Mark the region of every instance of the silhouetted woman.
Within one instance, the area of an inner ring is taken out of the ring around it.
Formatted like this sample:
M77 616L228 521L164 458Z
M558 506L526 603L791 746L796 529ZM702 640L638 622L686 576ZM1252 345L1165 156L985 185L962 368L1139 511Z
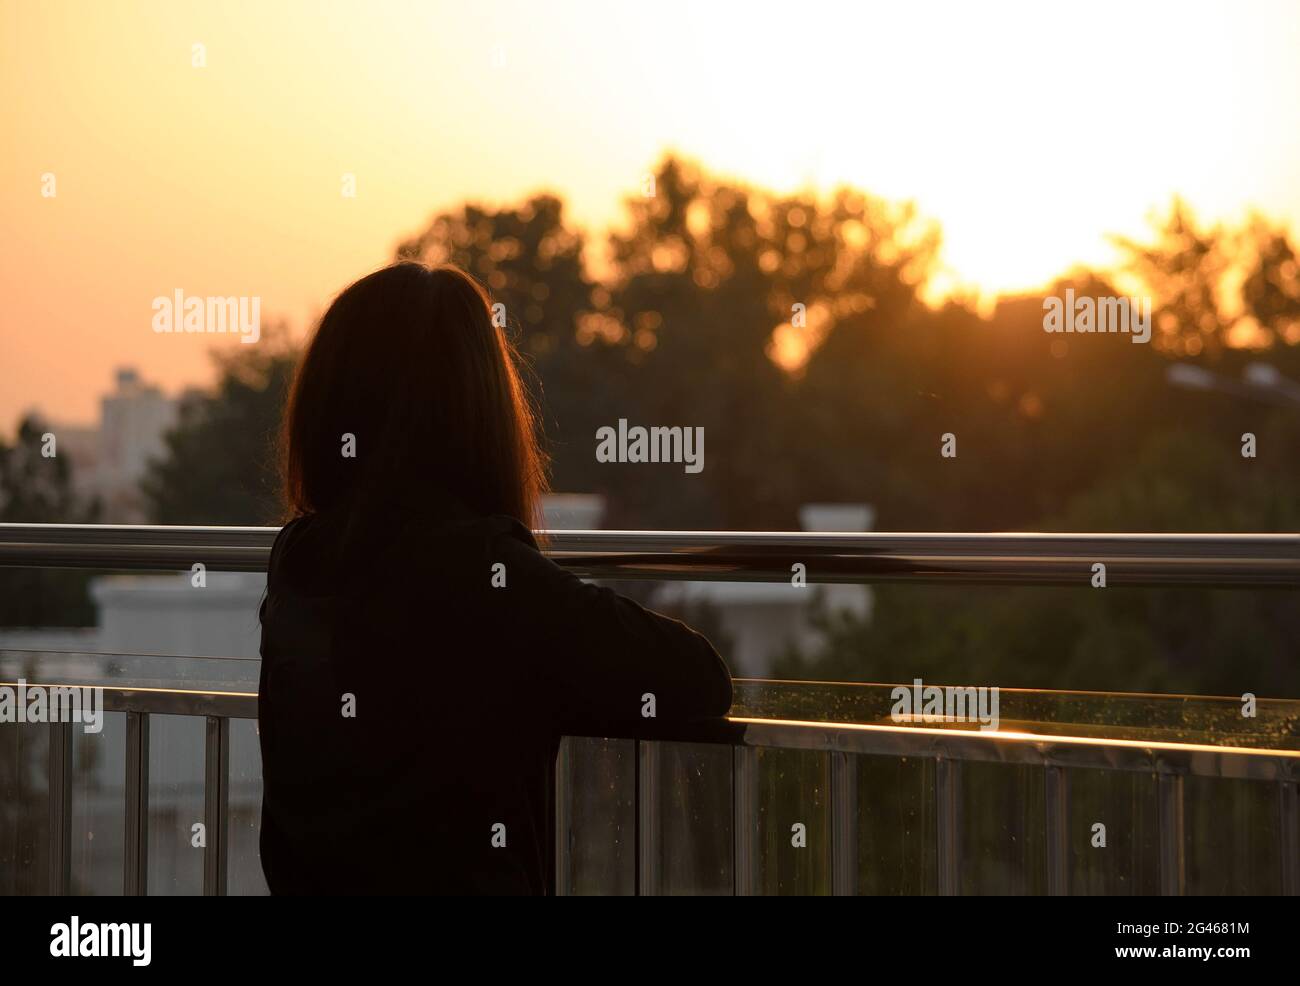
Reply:
M325 314L299 368L285 417L284 464L291 519L275 541L263 607L259 723L264 779L260 859L273 893L545 893L553 878L553 769L560 735L644 730L643 696L653 693L657 725L725 715L732 698L729 672L707 640L687 627L567 573L541 554L531 532L545 480L534 424L509 341L492 320L488 296L460 270L402 263L368 275L342 291Z

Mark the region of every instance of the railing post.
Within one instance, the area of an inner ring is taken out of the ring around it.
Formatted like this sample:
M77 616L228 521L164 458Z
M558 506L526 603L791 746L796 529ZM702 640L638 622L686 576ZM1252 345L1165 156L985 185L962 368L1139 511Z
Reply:
M958 895L960 887L960 831L959 818L960 762L941 755L936 760L936 791L938 858L938 894L945 896Z
M858 891L859 838L858 823L858 778L856 757L837 751L831 753L831 772L830 801L832 828L831 858L832 894L837 895L855 896Z
M1160 880L1161 894L1165 896L1182 896L1185 892L1184 790L1184 778L1179 774L1162 771L1158 774L1158 809Z
M1061 766L1049 765L1045 768L1045 790L1046 854L1048 895L1064 896L1069 894L1069 869L1070 851L1068 835L1069 801L1069 775Z
M126 722L125 833L123 887L123 896L142 896L147 894L148 769L149 753L149 714L140 712L128 712Z
M571 828L572 770L571 749L572 739L566 736L561 738L557 755L555 779L555 896L569 896L572 892L571 857L570 850Z
M227 892L229 755L229 719L208 715L206 723L204 803L206 839L204 855L204 896L225 896Z
M1282 869L1282 891L1284 895L1295 896L1300 895L1300 811L1298 811L1298 791L1300 787L1295 781L1286 781L1279 784L1279 802Z
M48 771L49 821L48 889L51 896L68 896L71 892L71 799L73 764L72 748L73 742L72 724L68 722L50 722L49 726Z
M659 744L653 741L637 740L636 745L636 803L635 807L636 829L636 895L657 896L661 891L660 819L658 789L659 759Z
M756 749L738 744L733 749L732 772L733 830L733 893L738 896L754 895L757 891L755 828L757 821L758 754Z

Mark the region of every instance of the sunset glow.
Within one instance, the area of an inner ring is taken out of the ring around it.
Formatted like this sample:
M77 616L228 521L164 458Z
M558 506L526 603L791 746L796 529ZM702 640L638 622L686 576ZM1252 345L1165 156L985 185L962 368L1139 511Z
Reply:
M265 319L284 317L299 334L342 283L390 259L395 243L437 211L468 200L503 205L539 189L557 192L588 235L593 262L643 176L670 148L719 174L780 190L827 191L844 182L890 200L909 200L943 228L943 274L930 290L994 293L1038 286L1078 263L1109 264L1111 232L1141 236L1150 213L1180 193L1205 219L1239 219L1253 208L1295 230L1300 218L1299 14L1289 4L855 5L832 3L748 7L750 18L700 4L584 5L380 3L3 3L1 7L4 156L0 161L0 203L5 233L0 271L0 431L33 404L64 420L87 420L115 364L132 364L169 389L211 378L204 340L152 334L150 299L173 292L260 296ZM356 175L357 198L339 195L344 173ZM39 194L46 173L57 176L57 198ZM192 67L194 44L204 45L207 67Z

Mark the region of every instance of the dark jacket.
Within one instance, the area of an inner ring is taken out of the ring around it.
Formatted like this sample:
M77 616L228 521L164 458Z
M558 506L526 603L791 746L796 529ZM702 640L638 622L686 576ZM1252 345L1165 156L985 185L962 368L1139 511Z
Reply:
M259 728L264 780L261 863L272 893L546 893L553 887L553 770L561 735L647 735L647 729L725 715L733 697L727 668L705 637L610 590L582 582L541 555L530 532L511 519L453 511L451 520L392 523L387 533L351 531L324 515L297 519L283 528L272 551L262 622ZM656 718L642 717L643 695L654 694Z

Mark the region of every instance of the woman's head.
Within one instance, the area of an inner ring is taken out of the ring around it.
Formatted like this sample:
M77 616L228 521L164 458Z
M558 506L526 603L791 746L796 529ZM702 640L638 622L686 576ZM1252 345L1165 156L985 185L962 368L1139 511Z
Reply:
M493 319L488 296L476 281L458 269L403 262L361 278L339 294L324 315L299 367L287 408L283 433L286 500L293 514L374 509L382 503L418 506L445 491L479 514L505 514L533 527L546 475L533 415L520 377L517 352Z

